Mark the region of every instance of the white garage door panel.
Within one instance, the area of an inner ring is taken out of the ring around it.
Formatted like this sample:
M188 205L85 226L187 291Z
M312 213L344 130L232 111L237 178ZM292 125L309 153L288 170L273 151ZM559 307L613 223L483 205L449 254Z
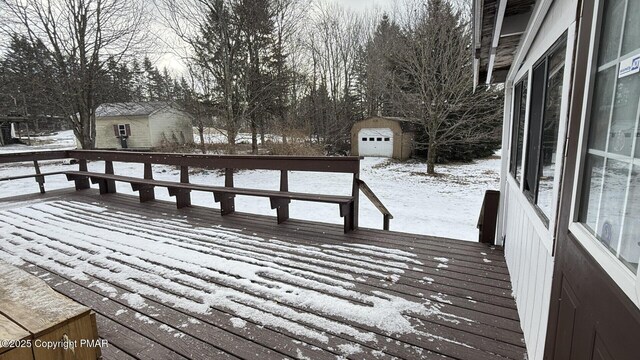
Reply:
M358 145L359 155L362 156L393 157L393 131L388 128L364 128L359 131L358 136Z

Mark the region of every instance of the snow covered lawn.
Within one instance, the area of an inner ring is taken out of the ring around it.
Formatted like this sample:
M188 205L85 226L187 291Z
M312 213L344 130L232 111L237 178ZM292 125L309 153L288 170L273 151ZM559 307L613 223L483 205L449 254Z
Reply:
M391 230L477 241L478 233L476 225L485 190L498 188L500 159L495 157L468 164L453 164L437 166L438 176L432 177L426 175L426 165L418 163L400 163L381 158L366 158L361 161L361 177L372 189L394 216L391 222ZM322 193L338 195L349 195L351 190L351 179L349 174L292 172L289 177L290 191ZM338 223L342 222L337 205L293 201L290 212L292 218ZM235 175L235 185L241 187L278 190L279 186L279 171L243 171ZM268 199L240 196L235 199L237 211L271 215L275 215L275 211L270 208ZM361 194L360 227L382 228L382 215L365 197ZM0 182L0 197L37 192L37 186L33 179L8 182ZM194 183L223 185L224 177L219 171L195 171L189 179ZM33 173L33 169L30 163L15 165L0 165L0 177ZM143 166L138 164L115 163L115 174L143 177ZM170 166L154 166L154 175L157 179L178 181L180 171ZM67 132L54 137L48 148L59 149L73 147ZM210 193L192 193L192 204L217 207ZM72 186L63 175L47 178L46 188L50 190ZM44 164L41 171L76 170L76 166L54 161ZM0 153L5 152L34 151L33 147L15 145L0 149ZM89 171L104 171L103 162L89 163ZM128 184L118 183L118 191L124 193L134 193ZM157 189L157 199L170 199L166 189ZM48 146L38 146L37 150L46 150Z

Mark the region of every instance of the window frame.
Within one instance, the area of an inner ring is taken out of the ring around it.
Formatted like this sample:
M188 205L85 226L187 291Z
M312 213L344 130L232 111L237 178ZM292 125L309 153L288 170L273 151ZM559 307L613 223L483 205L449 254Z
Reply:
M546 228L554 228L558 209L557 205L562 167L562 157L565 145L564 139L566 131L566 124L568 117L568 102L570 83L569 84L571 66L567 66L573 61L572 37L568 29L559 36L531 67L527 73L529 78L525 130L525 141L523 141L522 179L519 185L523 193L532 206ZM554 174L552 196L552 207L548 215L537 205L540 179L540 167L542 160L544 125L547 103L547 90L549 78L549 59L560 50L564 51L564 61L562 73L563 88L560 94L561 98L556 143L556 166ZM535 181L532 188L527 188L527 176L531 170L530 155L532 140L531 131L534 108L532 101L534 100L534 90L535 71L541 66L543 66L540 109L540 130L537 138L538 146L535 166L533 172Z
M527 70L519 79L515 84L513 94L513 104L511 114L511 125L509 161L509 172L520 188L522 180L518 174L518 169L522 170L524 163L524 151L526 143L526 134L525 130L528 124L529 104L528 105L530 85L529 84L529 71ZM522 127L523 133L522 147L519 147L518 141L520 132L520 121L522 120ZM523 115L521 111L523 90L525 91L525 104L524 102L525 111ZM517 161L519 157L520 163L518 167ZM521 115L525 118L521 119Z
M581 110L581 119L576 160L574 171L576 175L574 181L572 191L572 201L570 209L570 217L569 230L576 239L622 290L636 306L640 307L640 266L635 274L626 266L601 242L591 232L579 219L582 193L587 156L589 152L588 146L591 121L591 113L595 91L595 79L599 68L610 66L610 61L598 67L598 48L600 44L601 29L603 21L604 0L595 0L595 8L593 22L593 26L591 30L587 65L586 92L586 99ZM622 22L620 45L622 46L627 7L625 7ZM638 55L640 51L634 51L624 56L616 57L615 62ZM612 98L615 97L617 83L619 79L616 72L616 80L613 89ZM629 166L640 165L640 159L634 158ZM608 142L611 122L609 120L607 138ZM625 203L628 196L629 187L627 185L625 197ZM608 144L606 144L604 154L608 154ZM636 131L640 130L636 123ZM640 145L640 141L636 141L636 145ZM606 170L606 162L602 165ZM624 223L624 213L621 222ZM640 106L636 112L640 113ZM631 158L634 154L632 149Z
M119 136L128 136L127 127L127 125L125 124L119 124L117 125L118 129Z

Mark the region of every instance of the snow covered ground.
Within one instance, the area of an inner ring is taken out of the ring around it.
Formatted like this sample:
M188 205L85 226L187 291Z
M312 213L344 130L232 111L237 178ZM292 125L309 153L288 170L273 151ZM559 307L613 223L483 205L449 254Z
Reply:
M391 230L477 241L478 233L476 225L485 189L498 189L500 158L494 157L469 164L453 164L437 166L440 176L430 177L425 175L426 165L418 163L401 163L382 158L366 158L361 161L361 177L372 189L394 216L391 222ZM323 193L338 195L350 195L351 179L348 174L293 172L289 176L290 191ZM337 205L293 201L290 212L292 218L338 223L342 222ZM241 187L278 190L279 186L279 171L243 171L235 175L235 185ZM0 148L0 153L26 151L73 148L73 135L69 132L50 137L51 142L33 147L18 145ZM275 216L275 211L270 208L268 198L236 197L236 210L243 212L252 212ZM360 227L382 228L382 215L365 197L361 194ZM8 182L0 182L0 197L36 192L37 186L33 179ZM194 183L223 185L224 181L223 175L215 171L195 171L189 179ZM31 163L14 165L0 165L0 177L33 173ZM142 165L121 163L115 163L115 174L141 177L143 173ZM162 180L179 180L179 172L176 168L165 166L154 166L155 178ZM192 193L192 204L217 207L210 193ZM63 175L47 178L46 188L50 190L72 186ZM75 165L68 165L61 161L52 161L41 166L43 172L72 169L76 169ZM89 171L104 171L103 162L89 163ZM133 193L129 184L118 183L118 192ZM170 199L166 189L157 189L157 199Z

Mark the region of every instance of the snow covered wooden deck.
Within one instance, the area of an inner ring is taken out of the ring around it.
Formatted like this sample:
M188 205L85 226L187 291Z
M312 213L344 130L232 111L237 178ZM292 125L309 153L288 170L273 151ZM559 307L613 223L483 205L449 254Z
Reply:
M135 196L117 194L99 195L96 190L57 190L49 193L0 199L0 258L44 279L51 287L96 311L99 334L111 344L102 350L105 359L261 359L363 359L384 358L523 359L526 351L502 251L482 244L417 235L362 229L344 235L342 226L294 220L277 225L272 217L239 213L222 217L212 208L194 207L176 210L173 203L158 201L140 204Z

